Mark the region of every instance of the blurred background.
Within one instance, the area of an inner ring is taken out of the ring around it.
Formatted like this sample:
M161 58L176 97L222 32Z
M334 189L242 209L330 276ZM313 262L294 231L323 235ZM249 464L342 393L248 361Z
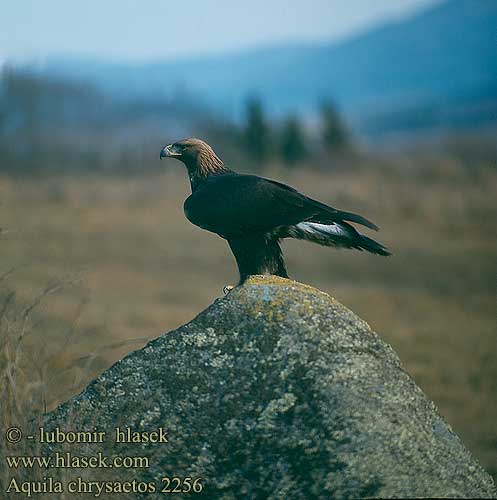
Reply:
M158 162L162 146L191 135L207 140L230 167L283 181L328 204L365 215L382 228L376 237L395 252L387 259L352 251L339 251L291 240L283 243L291 276L328 292L366 320L398 353L405 367L488 471L497 476L497 335L495 309L496 244L497 4L494 0L301 0L203 1L173 2L167 0L82 2L20 0L3 5L0 34L0 392L2 425L13 424L66 400L122 356L187 321L221 295L223 285L237 282L236 265L224 241L189 224L181 208L190 188L185 171L177 161Z

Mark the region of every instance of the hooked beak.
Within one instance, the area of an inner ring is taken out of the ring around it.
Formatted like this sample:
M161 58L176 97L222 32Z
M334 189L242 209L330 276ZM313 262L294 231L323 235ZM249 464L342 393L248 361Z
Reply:
M181 153L179 153L175 150L173 145L167 145L161 150L160 155L160 159L168 157L172 157L181 156Z

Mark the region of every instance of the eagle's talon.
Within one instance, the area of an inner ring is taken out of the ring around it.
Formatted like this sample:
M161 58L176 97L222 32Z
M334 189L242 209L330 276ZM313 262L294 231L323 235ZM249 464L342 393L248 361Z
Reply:
M234 289L234 286L230 285L226 285L223 287L223 291L224 295L227 295L230 291Z

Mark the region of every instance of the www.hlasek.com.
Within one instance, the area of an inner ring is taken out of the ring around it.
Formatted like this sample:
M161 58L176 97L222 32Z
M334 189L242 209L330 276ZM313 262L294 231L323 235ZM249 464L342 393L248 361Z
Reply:
M148 457L138 456L121 456L109 457L100 452L92 456L85 456L75 455L70 452L63 452L63 453L56 451L53 456L7 456L6 460L8 468L31 468L35 467L44 468L126 468L149 468L149 461Z
M149 457L125 455L109 456L99 451L91 455L82 455L67 451L53 451L52 455L10 455L5 457L6 465L14 474L6 483L5 493L9 494L9 498L14 494L21 494L28 498L42 494L50 495L63 493L76 494L88 494L98 498L103 494L154 493L200 493L204 488L201 477L189 477L165 476L156 481L143 481L136 479L122 479L122 471L119 475L121 479L103 480L90 480L81 476L69 477L66 472L64 481L47 473L59 469L73 469L77 470L98 469L112 469L125 470L150 468ZM49 433L40 427L38 435L24 436L19 427L10 427L5 434L6 440L11 446L18 443L24 438L41 443L61 443L73 445L77 443L103 443L107 437L107 433L102 431L85 432L63 431L57 428ZM139 432L126 428L118 428L114 429L113 443L168 444L168 433L162 428L147 432ZM26 480L26 470L32 470L36 480Z

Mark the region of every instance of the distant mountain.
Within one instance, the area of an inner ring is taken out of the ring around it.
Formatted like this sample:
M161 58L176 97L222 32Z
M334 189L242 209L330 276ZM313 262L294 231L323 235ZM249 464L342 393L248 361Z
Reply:
M356 129L369 134L376 134L385 132L481 125L497 121L497 0L449 0L404 20L390 23L340 43L315 45L288 45L233 54L153 63L122 64L83 60L52 60L38 66L37 71L44 74L87 81L119 98L157 99L174 100L177 95L189 94L215 111L235 119L240 118L247 95L257 95L262 99L269 113L276 118L289 113L314 114L321 100L333 98Z

